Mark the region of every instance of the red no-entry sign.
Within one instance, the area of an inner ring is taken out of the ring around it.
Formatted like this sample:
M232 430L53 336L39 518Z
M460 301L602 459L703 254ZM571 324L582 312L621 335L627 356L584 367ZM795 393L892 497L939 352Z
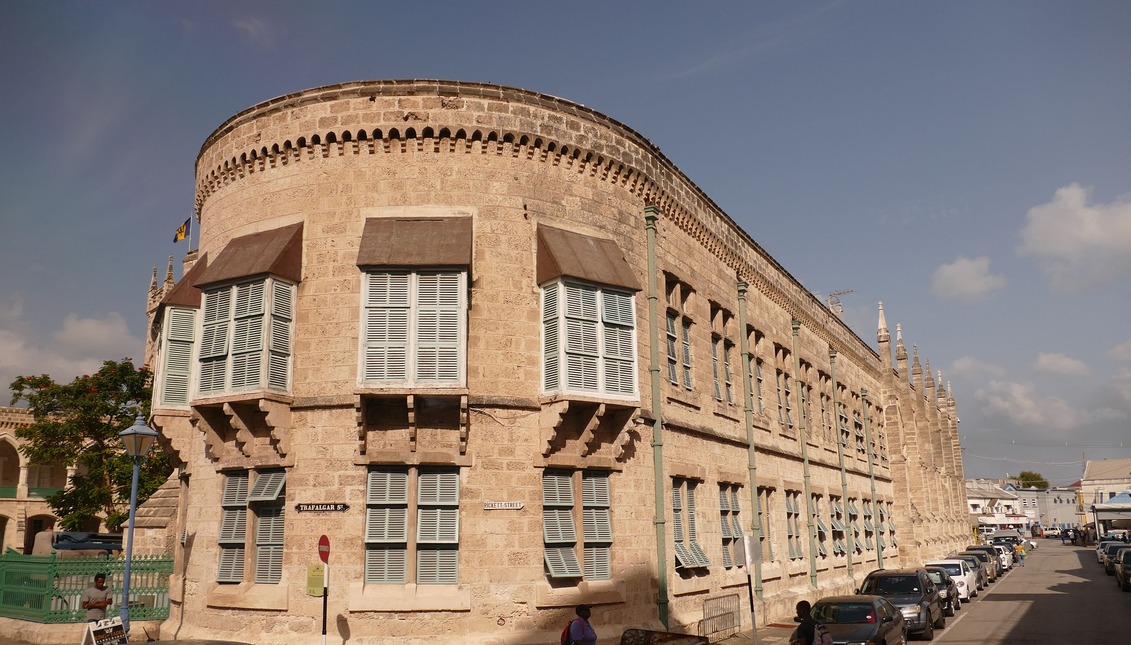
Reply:
M319 538L318 547L319 557L323 563L328 563L330 552L330 544L328 536L323 535Z

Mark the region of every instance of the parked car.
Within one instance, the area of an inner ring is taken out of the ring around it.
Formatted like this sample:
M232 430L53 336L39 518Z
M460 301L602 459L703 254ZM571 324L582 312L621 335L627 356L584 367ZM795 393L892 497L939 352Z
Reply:
M1116 554L1120 551L1127 548L1131 548L1131 544L1120 542L1111 542L1106 545L1103 552L1103 562L1106 575L1114 575L1114 566Z
M1127 548L1122 550L1117 554L1114 566L1115 570L1114 574L1117 586L1124 591L1131 591L1131 548Z
M958 590L956 581L950 577L947 571L943 568L924 565L924 568L938 589L940 597L943 601L944 613L948 616L954 616L955 612L961 607L961 599Z
M1103 564L1104 560L1104 549L1111 544L1126 544L1119 540L1102 540L1097 544L1096 549L1097 559L1098 563Z
M1015 563L1014 558L1014 552L1003 545L995 545L995 547L999 553L1003 566L1005 570L1010 570Z
M959 596L962 601L968 601L973 597L977 596L980 588L977 572L969 562L959 559L942 559L925 563L924 567L937 567L946 570L948 574L954 580L959 592Z
M830 596L819 600L812 607L811 616L817 622L826 626L830 634L836 643L866 643L870 645L905 645L908 626L903 614L884 597L876 595Z
M985 565L987 572L987 578L991 583L997 580L997 569L999 562L995 551L994 556L983 550L966 550L959 553L970 554L977 556Z
M979 591L988 587L988 580L987 565L983 564L981 560L973 555L966 555L955 553L947 555L947 559L961 559L967 562L974 572L976 577L976 589Z
M897 607L908 623L908 632L921 635L925 640L933 640L935 629L944 629L946 618L938 589L925 570L921 569L908 569L876 570L866 576L856 594L877 595L885 597L889 602Z
M1058 527L1048 527L1044 529L1044 538L1056 538L1061 536L1062 530Z
M995 573L995 578L999 577L1005 573L1006 567L999 551L996 546L990 545L970 545L964 550L969 551L983 551L990 557Z

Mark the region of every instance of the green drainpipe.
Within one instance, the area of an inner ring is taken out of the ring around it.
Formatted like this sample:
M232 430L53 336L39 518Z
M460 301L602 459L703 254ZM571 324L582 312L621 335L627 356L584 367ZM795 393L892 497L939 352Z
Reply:
M748 473L751 502L751 524L752 538L756 547L752 562L747 565L753 567L754 575L754 590L758 599L762 599L763 592L761 566L761 550L762 528L760 524L759 501L757 485L756 451L754 437L752 380L749 341L746 331L746 295L749 285L740 278L737 282L740 348L743 366L745 427L748 440Z
M871 487L871 499L872 517L875 528L875 523L880 516L877 508L876 491L876 484L874 471L873 454L873 447L870 430L868 411L868 392L866 388L861 388L861 394L863 414L863 424L866 437L866 448L868 456L869 475ZM883 569L883 547L877 543L877 568ZM876 534L878 539L880 532L877 526Z
M794 360L794 379L797 392L796 396L798 413L798 432L803 462L804 493L805 497L807 514L806 523L808 536L810 579L811 584L814 588L818 588L817 571L816 527L813 519L813 506L811 490L811 480L810 465L807 446L808 442L806 435L806 414L803 404L803 385L799 379L800 375L800 360L797 350L799 332L801 325L800 320L792 319L792 348Z
M662 417L660 383L660 377L658 300L656 282L657 269L656 258L656 224L660 212L657 206L649 204L645 208L645 225L647 241L649 338L651 398L653 420L652 443L654 467L655 498L654 503L655 513L653 522L656 530L657 566L658 584L657 603L660 622L668 629L668 596L665 515L665 483L663 465Z
M838 389L838 384L836 376L836 362L837 354L836 350L830 348L829 353L831 386L834 422L842 491L841 501L842 509L847 507L848 499L848 487L844 456L844 446L842 442L842 432L839 412ZM850 578L854 579L853 572L854 535L847 524L842 531L847 537L847 572ZM843 520L849 519L846 512L841 514Z

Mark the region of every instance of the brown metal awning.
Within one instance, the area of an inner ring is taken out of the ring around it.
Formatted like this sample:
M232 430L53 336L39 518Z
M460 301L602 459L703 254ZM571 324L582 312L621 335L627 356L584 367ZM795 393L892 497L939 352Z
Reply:
M280 228L235 238L221 251L214 262L204 270L195 286L202 288L214 284L231 280L265 274L273 275L296 283L301 280L302 255L302 222Z
M366 218L357 259L358 267L375 266L470 266L472 250L472 221L470 217L441 217L437 218Z
M543 225L538 225L537 280L539 285L561 276L575 277L596 283L622 287L637 291L641 290L638 280L616 243L612 240L593 237Z
M207 267L207 252L199 257L187 273L175 285L159 304L159 308L171 306L194 308L199 308L201 303L201 291L197 288L196 283Z

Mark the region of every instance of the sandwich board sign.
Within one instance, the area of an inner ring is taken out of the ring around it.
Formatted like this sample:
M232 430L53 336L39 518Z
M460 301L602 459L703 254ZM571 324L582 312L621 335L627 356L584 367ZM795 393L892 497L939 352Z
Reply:
M120 615L111 618L100 621L87 623L88 627L84 632L84 636L80 645L115 645L128 645L128 636L124 629Z

